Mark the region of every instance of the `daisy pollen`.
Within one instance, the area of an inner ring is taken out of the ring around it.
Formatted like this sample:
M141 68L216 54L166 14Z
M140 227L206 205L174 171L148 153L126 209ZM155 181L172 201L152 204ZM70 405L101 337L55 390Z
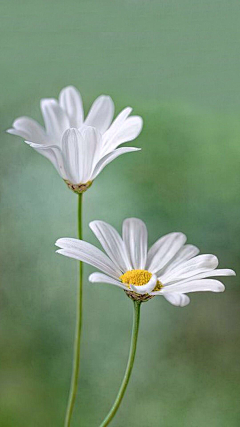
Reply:
M119 277L122 282L123 283L128 285L129 289L131 284L138 286L142 286L148 283L153 275L149 271L140 269L135 269L137 270L132 270L128 271ZM159 280L157 280L156 287L155 285L154 291L156 291L160 290L163 286Z
M136 301L143 301L141 302L147 301L154 297L147 294L140 295L137 293L133 291L131 291L131 285L139 286L143 286L149 283L151 278L153 278L153 274L146 270L141 269L137 269L135 270L130 270L125 273L119 277L119 278L123 284L124 283L129 289L129 291L125 291L128 297L133 300ZM158 279L154 288L153 291L159 291L161 290L163 286L161 282Z

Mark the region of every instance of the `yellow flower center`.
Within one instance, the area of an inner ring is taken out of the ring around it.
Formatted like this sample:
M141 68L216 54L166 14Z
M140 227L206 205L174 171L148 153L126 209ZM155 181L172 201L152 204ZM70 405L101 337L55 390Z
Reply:
M152 276L152 273L148 272L147 270L137 269L136 270L132 270L128 271L119 277L123 284L126 284L130 290L130 284L132 284L136 286L140 286L144 285L148 283ZM158 280L156 285L154 289L154 291L156 291L160 290L163 286L159 280Z

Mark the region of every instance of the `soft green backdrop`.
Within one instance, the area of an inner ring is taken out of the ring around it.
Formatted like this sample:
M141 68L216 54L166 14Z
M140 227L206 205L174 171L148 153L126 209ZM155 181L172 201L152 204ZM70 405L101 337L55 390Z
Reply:
M172 231L182 231L205 253L215 253L219 258L221 267L235 268L239 273L240 261L240 77L239 32L240 6L239 0L169 0L108 0L102 1L6 0L1 2L1 128L0 185L1 189L0 332L0 427L62 427L69 386L75 318L75 305L77 281L77 262L55 255L54 241L59 237L76 235L76 219L77 197L67 189L50 163L23 143L21 139L3 133L17 116L28 115L40 120L39 98L57 96L62 87L72 84L78 87L82 94L86 111L96 96L105 92L113 97L117 112L129 104L144 118L144 130L134 145L142 147L142 152L123 156L107 167L84 197L84 235L87 240L97 243L87 226L91 219L104 219L120 229L124 217L139 216L148 224L150 244L162 234ZM173 307L161 298L155 298L142 307L141 330L134 371L125 398L112 426L149 427L237 427L240 423L239 401L240 387L240 305L239 278L225 278L227 290L224 294L194 294L190 305L183 309ZM132 304L122 291L108 285L90 285L86 279L92 269L86 265L84 289L84 320L81 369L81 384L72 426L91 427L98 426L114 399L126 365L131 327Z

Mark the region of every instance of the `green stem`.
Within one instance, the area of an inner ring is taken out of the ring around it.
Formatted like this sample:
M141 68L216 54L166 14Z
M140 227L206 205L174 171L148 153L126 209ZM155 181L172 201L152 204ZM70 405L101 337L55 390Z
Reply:
M77 393L79 373L80 363L80 342L81 338L82 318L82 288L83 270L83 266L81 261L79 264L79 282L77 303L76 328L74 348L74 352L73 363L71 384L68 403L65 420L65 427L69 427L70 425ZM79 194L78 199L78 238L82 240L82 194Z
M120 405L126 390L131 374L134 362L136 351L138 334L139 328L140 314L140 310L141 302L137 301L134 301L134 312L132 332L131 342L128 361L126 369L122 383L115 401L111 409L106 417L100 426L100 427L104 427L108 425L111 421L115 415Z

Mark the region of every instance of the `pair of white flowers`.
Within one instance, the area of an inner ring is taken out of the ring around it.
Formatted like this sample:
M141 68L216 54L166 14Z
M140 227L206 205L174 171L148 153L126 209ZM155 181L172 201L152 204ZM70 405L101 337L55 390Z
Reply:
M199 251L197 247L186 243L186 236L181 233L171 233L162 237L148 250L148 239L146 226L140 219L130 218L123 222L122 238L112 226L101 221L94 221L89 225L104 249L105 253L87 242L68 238L60 239L55 243L61 248L57 252L64 255L87 263L102 271L91 274L89 278L90 282L101 282L113 284L123 289L131 299L145 301L157 295L161 295L172 304L178 306L186 306L190 301L186 293L201 291L221 292L225 289L222 283L210 277L235 275L234 271L229 269L217 269L218 261L214 255L198 255ZM132 110L130 107L125 108L113 121L114 111L114 105L112 99L107 96L101 96L95 100L86 118L84 116L81 97L79 93L74 87L70 86L62 90L58 100L52 99L43 99L40 104L45 125L45 129L32 119L27 117L21 117L14 121L13 126L8 132L23 137L26 143L49 159L70 188L79 193L86 190L105 166L121 154L139 150L134 147L118 147L122 144L136 138L142 130L142 119L138 116L129 116Z

